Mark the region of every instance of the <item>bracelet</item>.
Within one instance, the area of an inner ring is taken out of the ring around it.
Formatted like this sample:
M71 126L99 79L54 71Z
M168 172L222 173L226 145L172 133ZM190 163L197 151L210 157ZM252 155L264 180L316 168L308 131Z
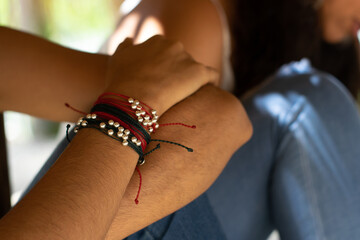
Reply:
M138 100L120 94L112 93L105 93L100 95L89 113L83 112L72 107L66 102L65 106L75 111L83 114L84 116L79 119L74 129L74 134L85 128L93 128L110 137L122 143L122 145L131 147L139 156L137 164L142 166L145 162L145 156L160 148L160 143L153 149L146 153L144 153L145 150L150 141L172 144L184 148L189 152L193 152L193 149L176 142L158 139L151 139L150 134L156 131L161 126L173 126L177 125L189 128L195 129L197 126L192 126L181 123L170 123L160 124L157 122L158 118L157 111L151 108ZM135 199L135 203L138 204L138 200L142 184L142 178L140 170L137 166L135 169L138 172L140 180L137 195ZM67 125L66 137L70 143L70 141L68 132L71 125Z
M90 114L83 118L83 117L78 120L77 125L74 129L74 133L77 133L80 129L87 128L91 128L95 129L112 138L122 143L123 146L130 146L139 155L138 164L139 165L145 164L144 155L141 146L141 141L133 134L132 134L130 130L125 128L118 123L113 120L107 121L103 119L99 119L96 114Z
M78 120L77 125L74 129L75 133L84 128L93 128L114 139L121 142L123 146L129 146L139 155L138 164L141 165L145 163L144 154L144 150L151 140L150 133L151 133L160 126L157 122L158 118L156 110L152 109L150 111L141 105L140 101L118 94L122 99L109 98L108 95L114 96L116 94L110 93L103 93L95 103L90 113ZM123 98L128 98L126 103Z

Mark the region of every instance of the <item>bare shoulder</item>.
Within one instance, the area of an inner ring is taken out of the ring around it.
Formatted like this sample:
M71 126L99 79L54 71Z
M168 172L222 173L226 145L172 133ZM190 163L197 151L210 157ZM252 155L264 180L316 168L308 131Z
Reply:
M186 50L197 61L221 71L222 61L222 49L223 45L222 24L217 9L210 0L183 0L179 1L171 0L143 0L131 13L123 18L116 31L121 36L121 40L125 37L132 37L136 39L143 39L144 35L149 37L156 34L161 34L171 39L182 42Z
M165 9L160 16L161 22L163 23L165 35L180 41L184 44L186 50L198 61L206 65L213 67L218 70L221 70L222 62L223 41L222 26L220 17L216 8L210 0L189 0L175 1L161 0L164 4Z

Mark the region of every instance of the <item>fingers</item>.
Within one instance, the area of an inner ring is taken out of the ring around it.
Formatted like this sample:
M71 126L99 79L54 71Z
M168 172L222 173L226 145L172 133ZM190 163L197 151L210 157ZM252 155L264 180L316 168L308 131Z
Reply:
M161 35L155 35L150 38L142 44L149 45L153 47L158 47L160 51L168 51L168 58L176 58L177 55L184 61L189 63L190 65L194 65L198 72L199 76L198 80L199 88L204 85L209 83L218 86L220 81L219 80L219 75L218 71L211 67L205 66L193 59L193 58L190 54L186 52L184 45L179 41L170 40ZM131 41L131 45L133 45L132 39L126 39L121 45L127 45L126 41ZM192 84L194 83L192 80Z
M196 61L190 54L186 52L184 45L178 41L169 40L159 35L157 35L145 42L153 47L155 46L159 49L158 55L162 54L166 62L173 62L171 70L171 74L175 77L167 80L172 82L168 84L163 83L162 86L171 86L162 88L163 89L168 89L172 94L171 98L168 95L167 99L172 99L173 103L166 106L165 111L172 106L194 93L203 86L207 84L211 84L217 86L219 85L219 73L214 68L206 66ZM173 74L177 72L179 74Z
M193 57L185 51L184 45L180 42L166 39L163 36L157 35L140 44L134 45L133 39L129 38L125 39L118 47L111 59L107 78L109 83L108 88L117 91L121 91L125 94L131 96L136 97L157 109L160 115L172 106L191 95L203 86L210 83L218 86L219 79L219 75L215 69L207 67L193 59ZM121 76L121 82L118 77Z
M201 84L197 87L199 88L207 84L212 84L216 86L220 86L220 75L218 71L215 68L203 65L203 64L198 62L188 53L183 50L182 57L183 61L186 61L189 65L193 65L199 79L198 84ZM191 83L194 84L194 83L195 82Z

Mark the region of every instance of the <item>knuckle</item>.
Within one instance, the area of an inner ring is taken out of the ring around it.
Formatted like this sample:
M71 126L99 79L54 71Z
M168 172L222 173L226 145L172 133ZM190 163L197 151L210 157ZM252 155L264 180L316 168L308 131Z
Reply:
M212 73L213 74L211 70L205 66L199 63L195 62L194 64L194 68L198 73L203 81L204 82L210 82L211 78L213 78L213 77Z
M206 72L206 71L205 67L201 64L200 64L196 62L192 60L194 59L189 58L189 65L192 69L194 71L202 75Z
M220 73L214 69L206 69L210 72L209 73L213 78L218 79L220 78Z
M158 34L153 36L148 40L155 41L164 41L165 39L165 37L161 35Z
M169 49L170 49L176 52L180 52L184 51L184 46L180 41L168 40L168 45Z
M165 37L161 35L153 35L153 36L146 40L143 44L148 45L150 45L155 46L153 45L163 44L164 41L166 41Z
M205 83L208 76L207 75L207 69L202 65L196 62L191 59L187 59L187 70L193 77L193 79L196 79L196 82L204 84L204 81ZM191 81L193 81L192 79Z

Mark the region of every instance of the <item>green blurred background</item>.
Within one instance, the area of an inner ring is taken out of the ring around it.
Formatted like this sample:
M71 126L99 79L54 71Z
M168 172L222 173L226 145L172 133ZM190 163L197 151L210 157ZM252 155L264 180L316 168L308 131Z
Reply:
M116 21L119 17L119 9L123 1L121 0L28 0L0 0L0 24L18 29L22 29L37 34L55 42L86 51L96 51L98 46L112 30Z

